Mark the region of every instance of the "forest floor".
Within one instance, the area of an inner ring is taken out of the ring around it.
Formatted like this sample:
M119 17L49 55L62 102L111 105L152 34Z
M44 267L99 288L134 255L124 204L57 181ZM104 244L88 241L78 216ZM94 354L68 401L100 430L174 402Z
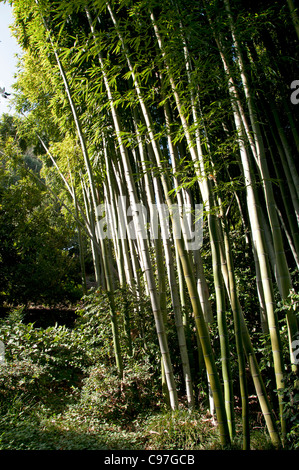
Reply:
M37 307L23 311L21 321L15 318L0 323L0 336L11 345L11 355L5 367L0 367L0 450L202 450L221 449L218 430L204 402L191 412L182 405L178 411L174 413L167 410L160 393L152 392L150 386L146 391L140 390L134 395L129 376L120 389L118 380L109 369L94 364L87 367L83 365L82 345L85 339L78 345L78 336L72 336L72 326L76 315L74 309L60 308L54 310ZM273 449L258 407L256 397L251 395L251 437L252 449ZM236 436L232 448L242 449L242 436L240 410L236 399ZM144 405L133 397L146 392ZM142 378L142 370L136 382L146 386L147 377Z

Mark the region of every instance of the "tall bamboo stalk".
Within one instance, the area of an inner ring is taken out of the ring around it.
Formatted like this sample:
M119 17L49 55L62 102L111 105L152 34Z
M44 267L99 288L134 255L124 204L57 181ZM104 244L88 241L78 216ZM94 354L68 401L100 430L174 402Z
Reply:
M217 239L217 226L216 217L212 212L214 206L213 199L205 172L203 154L199 134L197 131L196 135L196 148L194 147L190 133L188 124L178 92L175 82L171 73L163 43L153 12L150 12L151 20L155 33L166 67L173 94L184 131L185 136L188 144L188 148L195 166L195 171L198 176L199 185L204 204L208 213L209 232L210 236L212 252L214 275L214 279L216 292L218 325L219 325L221 342L223 376L225 392L225 403L228 425L231 437L234 435L233 415L234 415L229 358L226 321L223 299L223 291L220 286L222 277L219 245ZM192 103L192 107L194 119L197 119L194 103Z
M224 69L227 77L236 129L239 134L239 147L246 189L247 203L252 234L253 239L259 265L267 315L272 349L277 389L284 389L284 370L281 345L277 317L275 311L275 306L273 288L271 280L271 274L269 270L269 264L266 256L266 252L258 210L258 204L252 179L252 171L247 150L244 143L244 126L239 113L239 109L237 105L238 99L235 86L221 45L216 35L215 38L223 64ZM280 394L279 394L281 427L283 436L286 432L286 425L283 413L283 406Z
M192 407L194 403L194 399L192 387L192 383L185 334L183 326L181 313L177 296L172 257L166 225L165 216L161 211L163 202L161 192L157 178L153 176L155 194L158 210L165 256L169 283L170 287L176 325L184 375L188 405ZM122 35L115 15L108 1L106 3L107 7L122 45L122 48L126 58L129 69L131 73L134 86L137 93L138 99L141 109L143 118L146 124L148 133L150 138L150 143L148 149L150 159L156 158L159 162L161 160L160 153L153 134L153 128L146 105L144 101L141 89L134 71L133 65L131 62L129 53ZM142 158L142 168L146 176L146 167L144 158ZM139 143L140 153L143 156L142 144ZM157 256L157 262L161 261L161 256ZM138 137L138 127L135 123L136 132ZM162 266L158 271L158 276L163 268ZM146 183L146 188L150 187ZM139 140L140 143L140 135Z
M144 237L144 229L141 224L138 209L138 205L135 186L134 186L131 167L127 152L121 137L121 127L119 118L115 107L113 98L102 55L99 46L97 54L104 83L109 103L118 143L120 156L123 164L125 177L128 189L131 206L137 232L137 238L140 248L142 267L145 274L153 311L160 348L161 352L171 405L172 409L176 409L178 405L177 393L169 351L163 318L150 259L147 243ZM90 13L86 8L86 13L95 43L97 44L96 33Z
M274 259L275 263L274 267L279 290L283 299L287 297L292 287L291 279L285 254L280 226L276 209L272 185L266 158L264 144L256 107L255 98L251 90L245 67L239 42L231 13L229 0L225 0L225 6L228 14L229 22L233 40L237 54L237 61L239 68L249 112L250 120L253 131L253 136L258 163L258 167L260 171L264 189L265 199L273 241L274 255Z
M96 209L98 205L93 174L85 140L85 138L77 111L63 66L56 48L53 42L51 32L47 24L39 7L39 1L35 0L37 5L45 28L48 34L60 73L68 99L68 100L76 127L80 143L86 169L90 185L91 199L90 203L91 205L91 214L96 216ZM115 356L119 375L122 376L123 370L122 359L120 350L120 346L118 334L117 321L113 296L113 289L111 281L111 276L108 258L107 256L106 248L101 242L103 251L103 259L106 278L108 295L110 307L113 339L114 343Z

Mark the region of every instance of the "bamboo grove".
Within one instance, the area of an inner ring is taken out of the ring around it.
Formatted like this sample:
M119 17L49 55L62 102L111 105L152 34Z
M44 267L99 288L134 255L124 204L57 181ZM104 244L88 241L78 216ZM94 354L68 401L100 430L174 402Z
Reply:
M205 371L203 378L211 393L211 412L215 414L222 444L227 445L235 436L234 392L232 384L230 328L233 332L238 368L238 394L241 398L244 449L250 448L248 381L252 381L271 441L279 447L287 434L281 394L277 394L278 409L273 409L256 354L246 310L240 299L231 233L238 230L244 241L244 255L254 259L259 331L267 336L272 353L271 362L277 391L283 389L286 367L298 371L294 347L298 333L296 309L288 308L284 317L277 313L277 302L290 302L299 265L299 250L298 115L291 85L298 78L298 16L292 1L257 2L255 8L240 0L185 1L79 0L75 1L13 0L15 34L24 51L17 84L17 106L25 117L25 126L35 131L45 155L68 195L68 206L77 221L79 238L88 237L92 252L96 283L108 294L114 354L120 378L123 372L123 348L119 340L119 320L114 301L114 289L125 287L138 299L150 299L161 359L161 374L165 383L170 407L175 410L179 407L178 388L167 330L167 303L169 299L176 329L182 381L187 404L192 409L196 403L190 358L196 354ZM187 217L195 227L194 211L196 204L203 207L203 245L190 248L190 237L183 222ZM211 250L212 283L208 282L202 256L205 245ZM218 332L220 357L216 357L211 338L212 330ZM120 236L122 214L128 214L123 232L133 231L135 236ZM289 354L284 354L281 335L288 336ZM127 311L128 350L132 352L129 315ZM152 219L159 219L156 236L152 237ZM183 217L185 207L191 207L190 214ZM195 341L190 341L189 331L195 332ZM140 208L146 208L144 224Z

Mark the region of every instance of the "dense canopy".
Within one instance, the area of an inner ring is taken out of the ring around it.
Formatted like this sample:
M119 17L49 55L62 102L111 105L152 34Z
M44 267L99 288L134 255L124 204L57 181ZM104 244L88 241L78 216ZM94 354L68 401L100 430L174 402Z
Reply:
M48 272L52 291L81 284L85 294L91 278L96 286L93 295L107 294L115 361L121 382L127 358L137 354L147 325L142 302L148 300L153 318L166 400L173 411L183 401L190 409L198 406L198 384L207 384L210 391L210 410L216 417L222 445L228 445L235 437L235 398L239 397L242 410L243 448L250 448L248 381L253 384L271 441L276 447L284 442L290 426L285 414L283 393L287 373L291 373L295 391L298 363L295 346L298 340L299 196L298 161L299 141L298 96L299 80L298 71L299 15L292 0L246 2L242 0L167 0L163 1L101 0L13 0L14 33L24 52L19 65L14 101L20 116L17 121L18 158L28 171L22 146L33 148L40 166L33 170L40 183L20 178L15 191L25 192L32 199L48 193L47 211L39 200L26 210L44 220L50 243L40 252L52 267ZM261 370L254 342L257 334L265 340L270 349L269 361L270 387L276 390L274 399L269 399L269 384ZM0 262L7 265L11 256L21 256L28 268L30 261L15 247L2 251L8 235L1 227ZM7 154L1 166L1 191L7 183L10 161ZM68 234L70 246L76 245L77 263L61 248ZM34 229L34 222L26 220L36 236L35 251L42 240L42 227ZM13 153L12 144L2 132L2 151ZM26 299L16 296L19 301L36 301L30 289ZM16 222L10 213L5 230ZM123 299L122 312L117 305L120 293ZM0 193L1 208L7 199ZM74 268L83 280L75 279ZM51 214L57 205L59 216Z

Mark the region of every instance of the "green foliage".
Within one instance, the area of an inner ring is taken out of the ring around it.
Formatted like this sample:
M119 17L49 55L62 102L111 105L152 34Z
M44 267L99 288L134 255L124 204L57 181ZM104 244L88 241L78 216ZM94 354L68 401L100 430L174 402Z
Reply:
M282 316L282 343L287 365L284 380L284 388L278 391L282 399L284 416L287 424L287 442L290 449L298 449L299 413L299 384L298 371L294 371L289 361L290 349L287 328L284 323L283 318L290 311L295 312L298 320L299 316L299 295L293 287L290 292L288 298L282 301L278 302L277 312ZM291 344L291 349L294 350L294 355L295 363L298 367L298 333L297 335Z
M180 410L174 413L171 412L154 415L147 420L146 427L146 431L148 442L148 449L169 450L185 450L183 449L193 450L208 449L214 446L216 441L218 440L217 429L210 418L197 411L191 412L184 410Z
M0 434L2 434L1 449L40 449L67 448L76 449L85 448L94 449L105 448L104 440L109 440L107 425L115 427L114 446L119 447L126 440L121 429L116 432L118 426L127 427L141 414L158 407L159 379L157 384L156 364L150 364L148 356L137 358L127 358L121 382L115 367L111 365L111 353L109 345L111 331L105 331L96 339L103 321L103 311L100 307L96 317L89 304L85 317L81 306L80 314L73 330L62 326L43 328L36 328L33 323L24 324L24 308L14 309L0 324L0 337L5 346L5 364L0 365ZM95 299L98 306L105 306L106 298L91 293L88 300ZM84 430L81 436L77 431L78 421ZM138 434L132 440L141 439ZM95 432L89 431L92 426ZM90 425L86 429L86 421Z
M158 343L154 333L154 323L150 303L148 298L137 299L133 292L128 288L114 290L114 299L115 307L119 329L120 340L123 346L123 353L125 357L130 355L127 346L129 333L133 347L132 355L136 358L149 356L152 363L159 361ZM107 294L100 289L91 289L88 295L82 297L82 302L77 310L78 317L76 321L76 329L82 331L86 340L88 345L97 349L100 361L106 363L108 359L110 365L114 364L114 355L111 332L109 299ZM129 317L129 331L126 330L126 311Z
M26 324L19 320L16 321L16 314L14 310L11 315L1 321L0 332L1 339L5 346L5 358L7 363L1 372L7 374L7 379L3 378L3 386L1 392L8 393L16 388L22 389L21 385L25 387L24 391L27 393L31 392L36 396L42 398L46 390L56 390L64 386L69 387L76 381L82 372L92 361L86 351L86 346L80 336L74 331L62 326L49 327L45 329L35 328L33 323ZM15 384L10 381L16 380ZM25 388L28 384L29 389Z
M298 441L299 421L299 384L298 375L293 371L289 369L285 376L284 380L285 388L279 392L281 393L284 410L284 416L286 420L288 432L287 433L287 442L290 449L297 449L298 451L299 445Z
M220 448L218 429L203 408L188 411L183 408L175 413L166 410L162 400L159 368L152 348L141 349L135 344L134 357L125 356L124 374L121 380L113 363L110 328L106 328L105 311L107 307L107 296L93 292L85 298L86 312L81 304L77 320L71 329L64 326L37 328L31 323L25 324L25 308L14 309L0 324L0 338L5 345L5 365L0 365L0 449L47 449L160 449L191 450ZM255 431L253 435L253 448L269 448L265 433ZM296 443L294 426L289 434L290 442ZM123 296L119 293L117 305L123 305ZM125 348L126 343L124 334L120 345ZM295 408L287 408L290 417ZM234 446L239 449L237 441Z
M48 304L53 304L61 302L67 299L73 301L79 298L81 293L78 287L80 280L78 273L78 259L69 250L70 238L74 230L73 224L56 201L50 198L38 177L41 166L41 162L28 154L23 155L17 143L12 141L10 137L6 137L6 141L2 142L0 180L0 301L15 304L19 303L40 302ZM0 125L4 130L8 126L5 119Z
M288 252L285 264L280 255L289 249L283 245L290 238L298 252L295 215L297 178L293 156L298 148L298 119L288 103L287 84L297 65L295 33L286 3L260 2L249 7L245 1L174 2L113 1L110 8L108 2L90 2L91 26L86 14L86 2L13 0L16 35L24 50L17 86L17 109L27 115L22 121L6 117L0 125L1 149L0 182L0 301L13 304L37 302L49 305L78 298L79 271L84 271L84 256L78 258L85 250L73 219L68 215L76 198L80 205L79 217L87 234L93 231L93 206L103 201L113 202L130 185L129 192L146 202L154 177L169 179L169 188L154 186L152 196L166 201L166 191L175 187L172 177L177 178L178 188L169 192L175 201L176 192L187 188L194 203L209 200L208 211L219 219L219 226L213 223L206 229L202 254L212 310L218 313L220 304L212 269L221 265L224 283L223 316L227 324L230 349L225 355L220 345L221 331L216 322L209 328L210 335L201 335L202 346L211 346L213 353L204 355L216 369L211 376L220 380L214 389L220 410L225 407L221 388L221 364L231 359L234 389L239 393L235 330L225 274L224 224L231 238L237 294L250 335L245 346L247 356L253 354L248 345L252 339L271 403L277 409L272 347L269 335L261 334L259 313L263 303L257 297L255 277L261 270L268 317L272 320L272 307L279 296L274 274L287 278L287 270L295 264ZM15 423L17 414L28 417L28 429L24 418L13 437L5 424L4 447L36 448L37 441L49 448L100 447L103 442L78 436L76 426L79 422L85 433L99 432L109 423L122 429L147 410L160 406L160 369L161 351L167 359L170 379L177 382L180 401L185 390L181 359L170 294L167 290L165 326L158 304L164 301L162 276L166 273L166 258L157 260L155 250L135 241L121 250L114 237L109 244L108 257L117 290L111 294L109 278L99 280L103 287L83 298L73 330L59 326L43 329L27 324L14 313L0 325L8 364L1 370L4 421ZM204 423L198 415L164 414L150 420L149 446L167 448L194 448L208 445ZM297 396L290 377L286 375L283 400L292 438L298 428L296 408ZM298 312L298 299L295 291L278 308L284 358L288 357L288 336L284 316ZM189 287L189 298L180 300L189 323L189 357L198 356L193 320L201 317L201 310L191 312L190 299L197 299L196 290ZM193 359L193 377L196 391L206 386L198 363ZM58 398L61 406L51 404L59 414L51 425L51 411L46 419L41 408ZM275 217L275 202L288 231L280 246L279 227ZM117 289L122 273L117 272L122 261L132 289ZM196 262L190 251L191 268L184 275L198 283ZM263 232L270 248L256 242L254 234ZM55 157L51 159L36 135L38 131ZM121 354L123 362L123 377L114 367ZM94 251L89 249L88 256L93 255L94 271L100 272ZM211 245L216 242L220 252L212 257ZM136 278L149 274L146 287ZM257 206L261 214L251 219L251 213ZM239 235L241 231L252 235L252 239ZM271 263L263 263L266 250ZM244 182L250 173L253 185ZM252 165L247 169L247 152ZM152 265L141 261L150 257ZM103 291L109 283L109 296ZM49 437L40 432L43 425ZM156 327L163 341L158 342ZM275 375L282 376L283 366ZM38 423L36 436L33 423Z
M81 391L80 402L81 412L86 416L90 418L98 417L102 420L111 423L127 424L137 417L140 413L144 413L156 408L157 404L157 388L154 382L153 371L151 365L147 363L139 363L135 361L131 361L124 369L123 377L120 381L116 368L108 368L103 365L97 365L90 369L88 377L84 380L84 384Z
M278 302L278 307L277 311L280 312L287 314L288 311L294 311L295 313L298 317L299 319L299 295L294 288L292 288L289 293L288 297L287 298L283 300Z

